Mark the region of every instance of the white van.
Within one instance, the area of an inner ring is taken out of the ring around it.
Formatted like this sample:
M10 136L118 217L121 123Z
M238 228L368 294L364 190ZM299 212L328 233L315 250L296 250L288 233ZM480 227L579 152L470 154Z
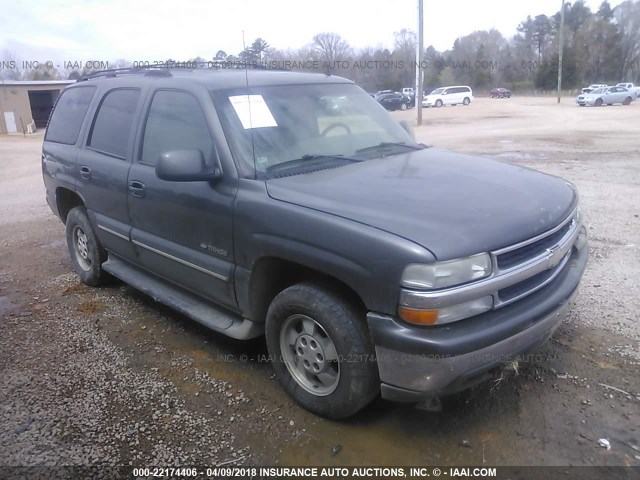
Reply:
M435 89L430 94L423 98L422 107L440 107L444 105L456 105L461 104L466 106L470 104L474 97L471 88L467 86L449 86Z

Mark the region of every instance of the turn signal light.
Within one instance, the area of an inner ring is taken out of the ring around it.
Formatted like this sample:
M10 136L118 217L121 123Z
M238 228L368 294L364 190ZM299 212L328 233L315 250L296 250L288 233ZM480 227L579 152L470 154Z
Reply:
M439 313L437 310L424 310L414 309L402 306L399 306L398 312L400 317L407 322L418 325L432 325L436 324L438 319Z

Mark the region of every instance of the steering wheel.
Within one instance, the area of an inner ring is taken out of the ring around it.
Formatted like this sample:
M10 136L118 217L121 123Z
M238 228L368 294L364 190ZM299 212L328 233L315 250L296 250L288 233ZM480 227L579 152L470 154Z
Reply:
M339 122L335 122L324 128L320 134L322 136L326 136L328 132L334 129L339 127L343 128L348 132L346 133L351 134L351 130L349 126L343 123Z

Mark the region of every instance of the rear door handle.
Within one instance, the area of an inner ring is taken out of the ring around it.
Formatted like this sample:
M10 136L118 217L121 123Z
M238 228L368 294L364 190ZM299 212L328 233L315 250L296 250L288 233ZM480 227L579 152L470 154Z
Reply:
M139 198L143 198L145 195L145 186L142 182L133 180L135 181L130 182L129 186L129 190L133 196Z
M80 174L82 178L89 180L91 177L91 170L89 167L85 166L81 166L80 169Z

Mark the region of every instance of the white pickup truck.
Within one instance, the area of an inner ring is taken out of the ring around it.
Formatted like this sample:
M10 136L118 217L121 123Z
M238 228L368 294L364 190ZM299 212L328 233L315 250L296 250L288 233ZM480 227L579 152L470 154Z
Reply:
M619 83L615 86L627 88L626 89L630 92L635 95L636 98L640 98L640 87L636 86L632 83L626 83L622 82L624 83Z

